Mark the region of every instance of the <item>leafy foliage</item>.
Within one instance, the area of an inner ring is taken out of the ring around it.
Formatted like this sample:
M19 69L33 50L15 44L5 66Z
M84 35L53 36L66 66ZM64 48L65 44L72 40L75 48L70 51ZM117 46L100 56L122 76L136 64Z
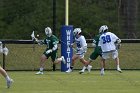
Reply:
M44 35L44 28L47 26L53 27L53 0L0 0L1 1L0 8L0 14L1 12L0 19L0 35L1 39L30 39L30 34L34 29L42 38ZM118 0L68 0L70 1L69 8L69 24L74 26L75 27L81 27L86 38L91 38L96 34L98 33L98 30L100 26L105 24L108 25L111 32L115 32L117 34L122 38L126 38L125 37L123 33L120 29L118 19ZM56 29L55 34L60 37L60 30L61 26L65 24L65 0L55 0L56 2ZM139 22L137 22L137 27L139 26ZM139 30L138 28L137 31Z

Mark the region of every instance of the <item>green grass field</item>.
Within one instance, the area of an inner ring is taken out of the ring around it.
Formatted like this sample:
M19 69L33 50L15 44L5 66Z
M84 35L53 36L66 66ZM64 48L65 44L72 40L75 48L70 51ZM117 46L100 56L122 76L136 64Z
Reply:
M125 71L124 69L123 73L120 73L116 71L112 70L106 70L104 76L100 76L100 74L98 70L94 71L93 69L91 72L91 73L78 74L78 70L76 70L73 72L68 74L63 72L57 71L54 72L50 71L45 71L44 75L35 75L35 72L33 71L12 71L8 72L10 76L14 79L14 82L11 88L10 89L6 89L6 86L4 78L1 77L0 80L0 93L139 93L140 87L140 72L136 70L128 71L129 70Z

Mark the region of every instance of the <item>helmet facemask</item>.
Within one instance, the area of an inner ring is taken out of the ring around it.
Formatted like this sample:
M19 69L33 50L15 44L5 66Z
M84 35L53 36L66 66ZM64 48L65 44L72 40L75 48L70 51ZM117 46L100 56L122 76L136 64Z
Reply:
M81 32L81 28L75 28L73 32L74 36L74 37L78 37L78 36Z
M99 34L101 34L108 31L108 29L107 25L102 25L104 26L101 26L99 30Z

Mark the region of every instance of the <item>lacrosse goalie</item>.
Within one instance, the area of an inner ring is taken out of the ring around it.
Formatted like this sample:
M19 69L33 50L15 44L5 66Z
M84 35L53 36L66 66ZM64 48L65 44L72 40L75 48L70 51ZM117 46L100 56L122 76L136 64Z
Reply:
M5 70L0 66L0 72L5 79L6 79L7 87L7 88L11 88L10 87L13 81L9 76ZM6 48L3 48L3 45L1 41L0 42L0 53L5 53L3 54L7 55L9 51L8 48L4 47Z
M46 50L44 51L41 57L40 64L40 68L38 72L35 74L39 75L43 74L44 66L45 66L45 62L50 56L53 63L54 64L56 64L62 62L65 64L65 60L63 56L62 56L59 58L57 58L57 54L58 46L57 44L59 43L58 39L54 34L53 36L52 31L50 27L46 27L45 30L46 38L42 41L40 41L36 38L35 37L34 33L31 34L31 37L34 38L37 43L39 43L39 45L43 45L43 44L47 46Z

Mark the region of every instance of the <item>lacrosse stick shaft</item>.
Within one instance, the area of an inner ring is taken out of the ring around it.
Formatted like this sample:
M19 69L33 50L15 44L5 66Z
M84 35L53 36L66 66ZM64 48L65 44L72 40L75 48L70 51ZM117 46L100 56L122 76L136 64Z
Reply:
M5 69L5 57L6 57L4 53L3 54L3 69ZM5 44L3 44L2 47L5 47Z
M60 42L61 42L66 45L68 46L66 47L71 47L74 51L78 51L70 45L66 44L65 42L60 40Z

